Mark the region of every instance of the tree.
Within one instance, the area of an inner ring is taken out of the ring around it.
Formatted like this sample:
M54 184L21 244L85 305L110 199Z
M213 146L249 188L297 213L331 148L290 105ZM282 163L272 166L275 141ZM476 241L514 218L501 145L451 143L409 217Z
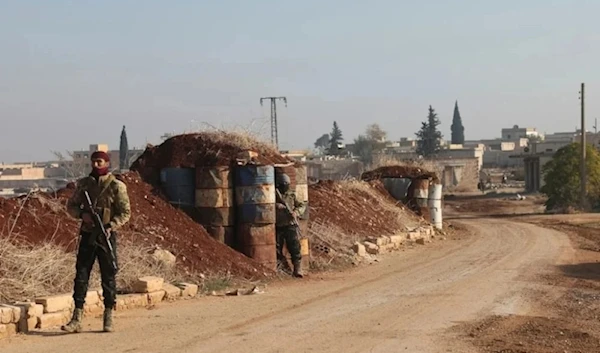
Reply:
M375 142L370 138L366 136L361 134L354 140L354 144L352 152L366 165L372 164L373 154L375 147Z
M128 153L129 151L127 137L125 129L125 126L123 126L120 138L119 160L119 167L120 171L127 169L129 169L129 162Z
M324 153L324 152L330 145L330 135L328 134L324 134L314 142L314 147L319 150L320 153Z
M382 142L386 140L387 134L379 125L375 123L375 124L368 125L366 129L366 138L373 141Z
M364 135L359 135L354 141L354 145L352 151L361 161L367 165L371 164L373 159L373 153L382 150L385 146L385 141L387 134L378 124L372 124L367 126Z
M451 144L464 144L465 140L464 133L464 128L458 107L458 104L456 100L454 110L453 121L451 127Z
M339 144L343 141L343 137L342 132L338 125L336 121L334 121L332 131L330 135L330 138L329 153L333 155L338 155L340 152Z
M440 124L438 117L431 105L429 107L428 121L422 123L422 128L415 134L417 137L417 153L425 157L430 157L436 154L440 149L440 143L442 136L441 132L437 128Z
M542 171L544 178L544 185L540 191L545 194L548 198L545 204L546 208L550 210L555 209L564 209L570 207L578 207L580 204L580 163L581 143L573 143L558 150L550 161L543 166ZM587 143L586 150L587 197L587 203L597 207L600 200L600 154L596 148Z

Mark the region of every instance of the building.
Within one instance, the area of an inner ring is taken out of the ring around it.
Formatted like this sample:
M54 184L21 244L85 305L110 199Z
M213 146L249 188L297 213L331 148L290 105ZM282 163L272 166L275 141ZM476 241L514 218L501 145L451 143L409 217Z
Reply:
M512 128L503 128L501 131L501 139L504 141L513 141L521 139L537 138L541 137L535 128L526 127L522 128L515 124Z
M32 189L51 190L56 190L65 187L68 182L68 175L64 168L60 168L59 163L47 162L45 163L28 163L0 164L0 193L5 196L11 196L17 194L25 193Z
M78 177L89 174L91 171L91 167L90 158L92 153L96 151L103 151L109 154L111 161L111 170L128 170L130 165L145 151L141 149L130 149L128 152L128 165L122 167L120 164L120 150L109 150L108 144L90 144L88 150L79 150L71 152L72 161L61 161L61 167L65 168L73 177Z

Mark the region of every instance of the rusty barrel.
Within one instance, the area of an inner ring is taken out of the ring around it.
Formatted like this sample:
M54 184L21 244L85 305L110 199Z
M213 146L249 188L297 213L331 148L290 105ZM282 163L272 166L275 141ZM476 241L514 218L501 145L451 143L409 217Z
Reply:
M275 173L275 175L276 181L278 176L285 173L290 179L290 184L291 182L290 189L295 190L297 183L296 173L296 169L293 163L288 163L290 164L278 164L274 165Z
M428 198L429 190L429 185L430 181L427 179L415 179L412 184L413 184L413 197L416 204L416 208L417 214L421 215L425 219L429 220Z
M235 191L237 230L237 236L241 252L275 271L276 265L275 200L275 175L273 166L246 165L235 167Z
M309 211L309 202L308 181L307 164L298 162L294 167L296 171L296 188L295 186L296 195L299 201L304 203L306 207L305 212L300 217L299 222L299 226L301 234L302 256L302 265L304 271L307 272L309 268L310 258L310 248L308 245L308 239Z
M194 219L199 223L202 224L211 236L220 242L224 243L231 247L235 247L235 205L233 183L233 173L230 172L230 168L225 166L219 167L196 167L196 176L195 204L196 210Z
M305 203L306 207L306 210L303 215L300 216L301 220L309 220L309 200L308 187L307 168L306 164L302 163L298 163L294 166L296 173L296 182L295 191L297 199L301 202Z
M160 179L161 185L167 196L170 203L182 207L190 206L193 207L195 195L194 192L195 187L194 168L183 168L173 167L171 168L165 168L160 171Z

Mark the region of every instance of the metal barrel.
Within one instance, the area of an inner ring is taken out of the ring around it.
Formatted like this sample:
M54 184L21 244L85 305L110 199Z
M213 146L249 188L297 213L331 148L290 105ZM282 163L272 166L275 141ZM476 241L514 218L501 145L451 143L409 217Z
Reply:
M414 185L413 192L413 197L416 203L416 207L417 213L426 219L429 219L429 211L427 207L429 180L427 179L415 179L412 184Z
M438 183L433 183L429 185L428 200L428 204L430 215L430 221L436 228L441 230L443 226L442 225L442 184Z
M295 191L297 199L301 202L304 202L306 206L306 210L303 215L299 216L303 220L309 220L309 197L308 188L307 167L305 163L298 163L295 165L296 175L296 184Z
M233 184L233 174L228 166L222 166L218 167L197 167L195 171L195 182L196 186L195 195L195 204L196 210L194 219L199 223L202 224L211 236L220 242L224 243L231 247L236 247L235 236L230 236L234 233L235 219L235 204Z
M289 163L291 164L281 165L276 165L274 166L275 170L275 174L276 180L279 175L285 173L290 179L290 189L295 190L297 184L296 171L296 170L293 163Z
M175 205L186 206L194 206L195 200L195 175L194 168L183 168L173 167L171 168L167 168L161 169L160 176L160 182L162 187L165 192L170 203Z
M275 270L277 262L276 257L275 205L275 175L273 166L244 165L235 167L235 198L237 209L236 217L237 221L237 236L241 252L266 266Z
M381 180L385 188L390 194L393 198L399 201L403 201L407 199L408 195L408 191L413 179L408 178L382 178Z

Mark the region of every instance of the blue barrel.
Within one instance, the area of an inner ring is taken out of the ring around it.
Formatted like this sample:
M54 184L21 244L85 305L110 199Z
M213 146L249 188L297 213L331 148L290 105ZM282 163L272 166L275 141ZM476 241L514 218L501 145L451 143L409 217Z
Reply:
M237 237L241 252L269 268L276 269L276 245L275 222L275 172L273 166L244 165L235 167L235 187L237 230Z
M263 224L275 224L275 178L273 166L262 166L248 165L237 167L235 177L235 194L237 210L237 219L240 223Z
M160 178L161 184L171 204L185 206L195 206L195 168L182 168L174 167L172 168L165 168L160 171Z

